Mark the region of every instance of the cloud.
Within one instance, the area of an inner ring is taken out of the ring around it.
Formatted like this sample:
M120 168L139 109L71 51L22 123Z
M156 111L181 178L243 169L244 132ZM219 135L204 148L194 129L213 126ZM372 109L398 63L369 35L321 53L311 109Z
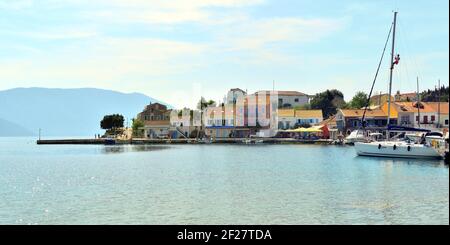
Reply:
M52 40L76 39L81 39L90 38L94 37L98 35L98 33L94 31L89 31L75 28L75 29L70 30L70 28L65 28L65 30L61 29L62 30L53 30L31 31L28 32L24 31L17 32L15 31L6 32L6 34L22 37L33 39ZM0 32L0 34L5 34L5 32Z
M327 36L340 29L344 26L345 21L341 19L314 19L292 18L272 18L268 19L250 20L241 25L233 26L218 36L218 39L223 40L228 46L229 44L228 50L234 51L239 50L260 49L265 47L266 45L283 42L293 42L298 43L315 41Z
M101 37L91 39L84 44L75 43L42 52L30 54L23 58L0 58L0 79L12 83L26 81L35 82L39 81L43 82L70 81L76 82L117 83L130 82L136 79L143 80L166 75L172 75L194 70L201 66L201 56L205 49L204 46L192 43L159 39L127 38L106 38Z
M99 20L116 23L118 22L131 23L162 24L177 24L189 22L194 23L211 24L224 22L216 17L219 16L226 19L226 23L230 21L230 17L221 16L219 9L223 8L232 9L236 9L256 5L263 4L265 0L173 0L169 1L159 0L154 1L134 0L118 0L112 1L96 0L97 9L91 10L82 11L85 18Z

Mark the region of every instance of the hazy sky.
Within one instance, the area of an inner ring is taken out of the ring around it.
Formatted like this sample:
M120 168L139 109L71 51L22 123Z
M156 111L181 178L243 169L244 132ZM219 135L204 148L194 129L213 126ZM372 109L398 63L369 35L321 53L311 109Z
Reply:
M238 87L250 91L272 89L272 81L275 80L275 88L281 90L296 90L310 94L333 88L343 91L347 101L358 90L369 91L376 68L393 16L392 10L398 10L397 51L402 58L394 76L394 91L410 92L416 90L415 79L419 75L421 88L433 88L440 77L442 83L448 84L449 72L449 5L448 0L382 1L252 0L66 0L0 0L0 90L18 87L60 87L65 88L94 87L129 92L141 92L171 104L177 107L192 106L200 95L217 100L221 100L229 88ZM385 61L375 91L387 90L388 65Z

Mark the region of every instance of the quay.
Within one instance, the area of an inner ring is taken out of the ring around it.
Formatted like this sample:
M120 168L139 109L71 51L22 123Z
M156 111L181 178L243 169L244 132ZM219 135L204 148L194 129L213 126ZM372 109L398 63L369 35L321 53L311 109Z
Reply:
M334 143L334 140L325 139L311 140L304 140L289 138L253 138L248 142L243 142L250 139L240 138L218 138L214 139L209 142L205 142L194 139L137 139L117 139L113 140L109 139L59 139L37 140L37 145L57 145L70 144L103 145L117 145L134 144L138 145L147 144L325 144L325 145Z

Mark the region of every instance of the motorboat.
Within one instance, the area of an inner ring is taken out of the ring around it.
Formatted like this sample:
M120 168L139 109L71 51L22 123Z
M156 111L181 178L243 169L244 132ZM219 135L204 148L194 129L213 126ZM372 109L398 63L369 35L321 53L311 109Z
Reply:
M366 138L363 130L358 129L353 131L345 138L344 142L347 144L353 144L357 142L365 142L366 140Z

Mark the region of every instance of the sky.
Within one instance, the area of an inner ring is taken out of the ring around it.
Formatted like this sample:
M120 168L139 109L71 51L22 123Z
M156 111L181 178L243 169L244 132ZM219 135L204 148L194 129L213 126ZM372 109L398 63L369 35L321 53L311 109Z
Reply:
M416 90L416 77L419 77L420 89L434 88L438 80L448 85L449 73L449 2L445 0L338 1L326 0L102 0L0 0L0 90L18 87L80 88L89 87L108 89L124 92L140 92L170 104L177 108L194 107L200 96L219 101L223 99L229 89L238 87L251 93L260 90L295 90L309 94L314 94L327 89L340 89L348 101L358 91L369 92L395 10L399 12L396 36L396 53L400 54L401 60L394 73L393 91L412 92ZM388 87L389 46L375 88L376 92L386 92Z

